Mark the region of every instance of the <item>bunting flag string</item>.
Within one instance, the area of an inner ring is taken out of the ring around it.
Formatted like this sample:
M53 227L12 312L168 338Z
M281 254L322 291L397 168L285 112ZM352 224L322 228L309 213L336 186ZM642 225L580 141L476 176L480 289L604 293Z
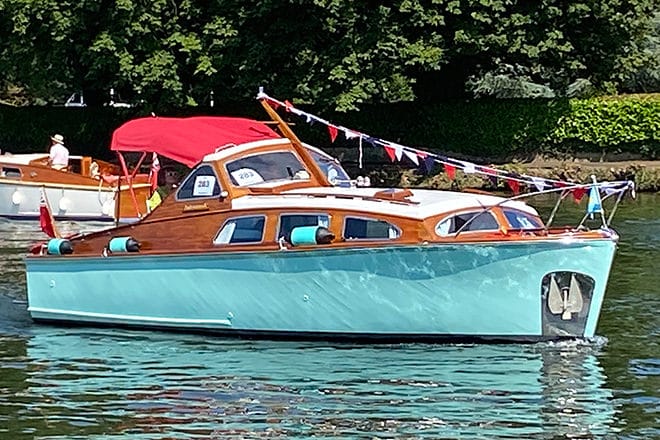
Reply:
M436 162L442 164L447 175L450 180L455 179L455 170L460 170L466 174L482 174L497 186L498 179L502 179L516 195L520 192L520 183L536 188L538 192L555 189L559 190L563 188L572 192L575 200L579 202L590 188L602 189L607 195L629 190L634 198L634 182L628 181L577 183L516 173L488 166L484 166L392 142L375 137L332 123L313 114L308 113L297 108L289 101L282 102L269 96L260 90L256 98L265 101L275 110L283 106L287 111L304 118L308 124L320 123L328 128L331 142L335 141L339 132L343 133L346 139L359 139L360 149L364 141L375 147L381 147L392 162L401 161L404 156L417 165L421 164L427 172L431 172Z

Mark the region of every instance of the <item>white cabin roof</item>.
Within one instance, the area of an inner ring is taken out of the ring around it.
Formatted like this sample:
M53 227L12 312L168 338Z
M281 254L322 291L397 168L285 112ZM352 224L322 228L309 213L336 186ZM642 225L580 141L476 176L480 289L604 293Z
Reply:
M278 145L290 145L291 141L287 138L279 138L275 139L271 139L255 141L238 145L230 146L224 146L216 152L208 154L203 158L203 162L212 162L222 160L232 155L239 153L245 153L260 147Z
M7 164L23 165L27 165L34 160L47 158L50 156L46 153L15 154L8 153L0 155L0 163Z
M538 216L537 210L520 201L508 201L502 197L478 194L433 190L412 190L412 195L408 200L418 203L412 204L380 199L367 199L384 188L359 188L319 187L292 190L276 195L245 196L232 200L232 209L238 210L249 209L283 208L294 209L317 210L323 212L328 210L343 209L353 210L375 215L394 215L417 219L424 219L432 216L464 209L485 207L499 204Z

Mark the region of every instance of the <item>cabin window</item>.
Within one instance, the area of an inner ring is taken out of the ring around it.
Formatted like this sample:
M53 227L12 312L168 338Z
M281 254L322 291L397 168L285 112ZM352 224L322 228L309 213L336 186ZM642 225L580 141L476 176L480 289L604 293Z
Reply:
M295 227L306 226L322 226L327 228L329 227L330 219L329 215L325 214L286 214L280 216L280 224L279 228L278 239L282 237L287 237Z
M499 225L495 217L491 212L476 211L472 212L462 213L445 219L439 222L434 231L440 236L446 236L454 234L460 230L461 232L497 230L499 229Z
M208 164L204 164L199 166L188 175L179 188L176 194L176 199L181 200L200 199L218 197L221 191L216 174L212 167Z
M81 158L77 157L71 157L70 155L69 159L68 168L70 172L77 174L82 174L82 171Z
M361 218L347 217L345 221L344 230L344 236L346 240L355 239L395 239L400 237L401 233L397 227L385 221L373 219Z
M290 152L285 151L258 154L236 160L228 163L226 168L231 180L232 184L236 186L250 186L267 182L295 180L308 180L310 176L302 163L297 156Z
M511 228L516 229L534 229L543 228L542 222L536 217L527 213L520 211L508 209L504 209L504 213Z
M6 167L2 167L1 171L0 172L0 177L11 178L12 178L16 179L21 178L21 170L18 168Z
M248 217L232 218L225 222L212 243L216 244L228 244L251 243L258 243L262 241L265 222L265 216L250 216Z
M313 150L309 148L307 149L318 166L326 176L331 184L335 186L346 187L350 187L351 185L350 178L347 173L336 159L322 152Z

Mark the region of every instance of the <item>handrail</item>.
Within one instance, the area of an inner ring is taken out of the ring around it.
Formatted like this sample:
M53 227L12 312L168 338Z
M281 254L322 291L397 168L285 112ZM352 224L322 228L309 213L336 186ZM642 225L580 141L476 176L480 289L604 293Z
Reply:
M621 181L598 183L594 181L594 183L588 184L579 184L558 188L551 188L546 190L542 190L530 193L520 194L507 198L493 205L485 206L481 205L483 209L465 222L456 232L456 237L476 218L484 213L511 201L537 196L543 194L547 194L561 191L565 192L555 206L547 225L544 225L544 229L548 230L552 219L561 201L569 194L571 190L582 188L589 189L595 187L609 187L621 185L626 185L619 192L621 194L617 201L613 210L615 210L626 191L630 189L634 190L634 183L630 181ZM611 216L609 222L604 219L604 208L602 214L603 222L602 227L609 227ZM601 198L601 201L607 199L611 194ZM581 227L584 220L576 227Z

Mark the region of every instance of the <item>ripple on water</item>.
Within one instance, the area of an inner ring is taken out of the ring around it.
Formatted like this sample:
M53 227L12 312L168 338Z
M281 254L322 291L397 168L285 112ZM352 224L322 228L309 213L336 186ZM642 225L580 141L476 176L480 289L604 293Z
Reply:
M258 437L304 438L312 435L321 437L438 438L544 438L546 431L573 437L602 435L613 430L616 410L597 357L599 345L583 343L478 346L462 345L437 346L420 344L368 346L220 340L205 340L200 337L141 332L70 330L36 327L25 340L14 340L15 344L24 344L24 354L2 358L0 369L18 374L15 381L0 378L0 413L21 421L21 427L43 432L44 414L48 414L48 425L64 435L75 432L142 435L195 436L203 438Z

